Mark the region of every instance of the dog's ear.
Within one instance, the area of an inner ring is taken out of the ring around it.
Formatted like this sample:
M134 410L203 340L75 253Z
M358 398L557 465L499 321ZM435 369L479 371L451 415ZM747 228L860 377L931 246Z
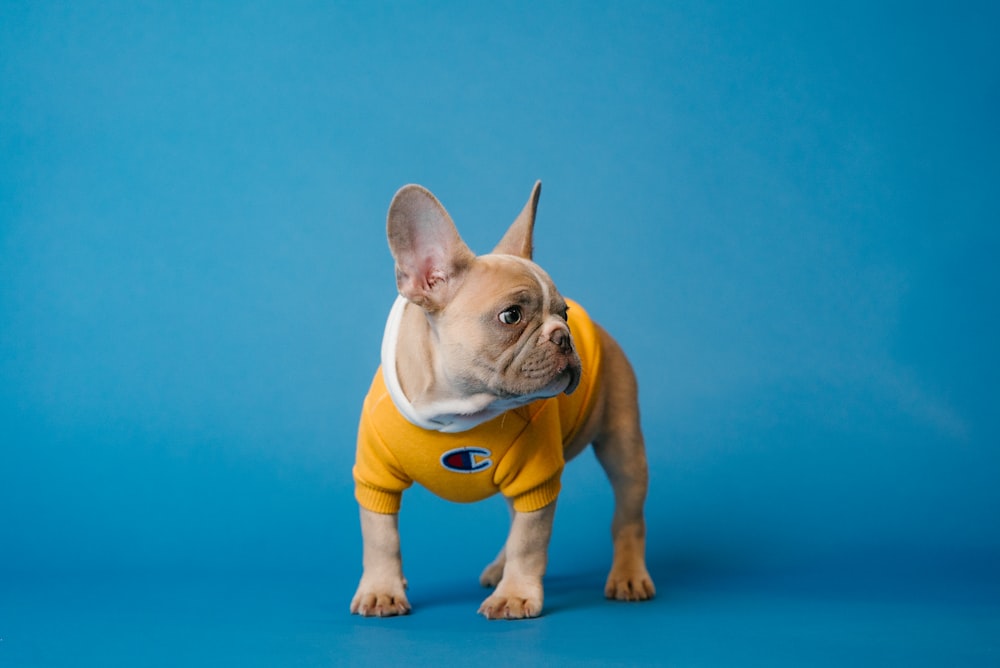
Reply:
M461 238L450 216L437 199L426 189L417 185L406 185L396 193L390 205L387 218L387 235L390 249L396 264L396 280L399 293L412 302L431 312L437 311L444 307L454 294L466 270L475 256Z
M521 212L512 224L492 253L513 255L531 260L533 253L533 229L536 211L541 189L541 181L536 181L526 204Z

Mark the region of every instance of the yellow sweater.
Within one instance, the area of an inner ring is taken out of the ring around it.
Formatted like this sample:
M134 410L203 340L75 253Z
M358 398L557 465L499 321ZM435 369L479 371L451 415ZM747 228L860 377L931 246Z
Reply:
M399 511L402 493L416 481L443 499L459 502L479 501L499 492L512 500L515 510L522 512L538 510L555 500L560 490L560 476L564 465L563 448L582 427L593 408L600 361L600 346L596 327L585 311L570 301L569 325L582 365L581 383L572 394L537 400L523 407L513 409L471 429L456 433L442 433L417 427L401 415L390 397L380 366L364 403L359 428L354 472L356 498L362 507L378 513L393 514Z

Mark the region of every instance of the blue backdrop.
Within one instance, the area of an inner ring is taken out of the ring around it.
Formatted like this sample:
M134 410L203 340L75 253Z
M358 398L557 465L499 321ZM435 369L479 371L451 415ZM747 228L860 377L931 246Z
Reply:
M362 655L468 657L507 636L528 664L569 656L581 662L729 664L1000 662L1000 421L997 414L1000 182L1000 15L994 3L624 3L2 2L0 14L0 587L0 664L177 663L348 664ZM473 249L486 253L523 205L534 179L543 179L535 256L561 287L618 336L638 371L653 481L648 506L650 562L661 597L633 608L600 602L609 555L610 490L589 452L568 469L553 541L548 616L522 625L491 625L476 618L476 576L505 535L503 503L453 507L420 491L408 493L401 522L414 616L384 622L351 618L346 611L361 565L351 471L357 410L378 361L379 338L395 290L383 221L391 195L403 183L419 182L438 194ZM602 634L632 636L629 656Z

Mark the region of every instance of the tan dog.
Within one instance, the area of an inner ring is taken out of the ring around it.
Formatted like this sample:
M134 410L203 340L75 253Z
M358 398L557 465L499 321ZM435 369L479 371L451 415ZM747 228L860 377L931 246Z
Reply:
M604 595L619 600L646 600L655 595L654 586L646 569L643 506L647 489L647 464L639 421L635 374L618 344L577 305L564 300L547 274L531 260L533 224L541 185L537 182L525 207L491 255L475 256L461 239L448 213L432 194L418 185L405 186L395 194L388 213L387 230L400 295L387 322L380 368L364 405L354 472L364 545L363 572L350 612L366 616L388 616L409 613L397 526L401 493L416 480L447 500L474 501L500 491L508 500L512 518L508 539L496 559L484 569L479 582L495 589L478 610L489 619L539 616L543 603L543 581L562 464L591 444L614 489L615 505L612 527L614 558Z

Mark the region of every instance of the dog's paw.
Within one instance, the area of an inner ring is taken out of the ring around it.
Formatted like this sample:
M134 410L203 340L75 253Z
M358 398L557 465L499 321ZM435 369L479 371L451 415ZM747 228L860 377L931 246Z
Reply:
M491 620L498 619L504 619L513 620L537 617L541 614L543 602L543 596L540 584L521 587L513 586L505 586L502 582L493 594L483 601L477 613Z
M405 594L406 582L404 580L389 586L380 586L368 584L363 580L353 598L350 607L351 613L366 617L387 617L405 615L410 612L411 607Z
M642 564L631 567L623 567L613 566L606 583L604 594L609 599L624 601L642 601L652 599L655 595L655 587L649 574Z

